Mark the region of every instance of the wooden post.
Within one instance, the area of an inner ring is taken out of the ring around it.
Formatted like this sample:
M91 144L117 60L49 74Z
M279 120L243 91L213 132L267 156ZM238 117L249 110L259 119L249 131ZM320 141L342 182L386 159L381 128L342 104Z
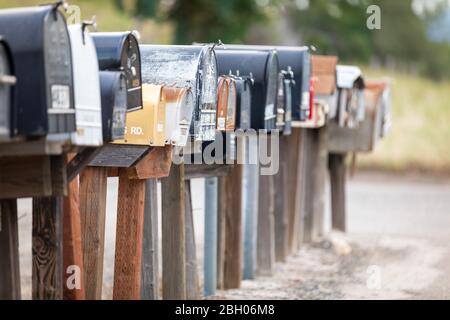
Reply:
M301 157L302 129L296 128L292 128L292 134L287 139L287 151L286 156L288 164L287 184L288 210L288 227L287 231L288 235L288 247L291 254L297 251L298 246L299 228L300 213L299 206L302 201L298 197L301 193L301 184L304 180L300 173L302 164ZM283 157L280 157L283 164Z
M210 296L216 294L217 282L217 265L218 256L217 258L218 238L218 177L205 178L205 211L204 240L204 296Z
M346 176L346 154L329 154L329 165L331 186L332 214L332 228L341 231L346 232Z
M310 188L307 172L307 160L309 156L308 135L308 129L301 129L299 136L297 151L297 162L295 193L294 194L295 198L294 209L296 214L294 223L296 232L295 240L293 244L295 252L298 251L304 242L305 224L304 224L306 204L310 196L311 189Z
M191 192L191 185L190 180L186 180L185 183L185 243L186 246L185 248L186 284L186 299L191 300L196 300L200 298L199 287L199 283L197 263L195 240L195 236L193 216L193 212Z
M224 266L225 262L226 242L226 208L227 204L221 201L219 194L226 190L226 180L217 178L218 179L217 186L217 216L218 214L217 223L217 289L224 290Z
M258 212L259 177L259 167L257 163L253 162L243 165L243 186L241 190L242 195L244 218L244 258L243 279L248 280L255 279L256 275L257 256ZM246 145L246 149L247 154L253 154L257 155L258 149L256 141L250 141Z
M311 129L306 130L307 144L306 155L307 153L305 172L306 182L305 188L306 195L305 199L304 234L303 238L305 242L311 242L319 240L323 234L324 212L324 200L327 163L327 128Z
M225 253L223 269L224 276L223 285L225 290L239 288L241 283L242 277L243 240L242 231L242 165L236 165L228 176L220 177L219 190L219 201L220 205L219 210L225 210L219 214L225 217Z
M87 167L80 175L80 213L82 233L84 273L85 289L86 299L91 300L100 300L102 296L103 268L105 232L106 198L107 194L107 168L97 167Z
M169 177L161 179L162 187L162 259L163 295L163 299L176 300L181 300L186 299L185 247L185 212L184 169L184 164L179 165L173 164L171 168Z
M11 199L9 200L0 200L0 281L0 300L17 300L21 299L20 273L19 256L18 227L17 204L17 199Z
M289 220L289 194L295 190L289 189L288 178L291 173L290 171L288 157L289 152L288 145L288 141L289 137L285 136L280 136L280 153L279 151L280 168L278 173L275 177L275 186L274 201L275 208L274 212L275 224L275 255L276 261L285 262L289 252L289 236L288 232Z
M158 210L157 179L147 179L145 188L146 192L145 196L144 225L142 261L142 277L141 300L158 300L160 295L159 292L159 257L158 259L159 252L158 245L159 241L158 236Z
M113 300L139 300L141 297L141 279L142 253L145 193L145 180L130 180L126 169L119 169L119 181L116 238L114 274Z
M274 210L274 199L275 195L274 190L274 176L270 175L267 176L261 175L259 179L259 204L258 227L257 254L257 273L260 275L270 275L272 274L275 261L275 241Z
M32 297L36 300L59 300L63 298L63 268L62 245L63 197L43 197L43 198L33 198L33 213L32 246L33 261L32 272Z
M63 264L64 268L63 289L63 300L81 300L85 299L85 292L83 266L83 258L81 234L81 223L79 203L79 183L77 177L69 183L68 196L64 198L63 233Z

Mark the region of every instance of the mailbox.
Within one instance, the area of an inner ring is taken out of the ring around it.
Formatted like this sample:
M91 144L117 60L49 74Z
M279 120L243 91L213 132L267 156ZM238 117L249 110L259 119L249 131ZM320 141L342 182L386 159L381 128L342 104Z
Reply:
M236 85L237 98L236 103L236 121L235 128L243 130L247 130L251 128L251 100L252 102L251 92L253 84L253 80L249 77L234 76L234 78Z
M356 128L360 122L364 121L364 112L365 108L364 103L364 88L365 86L361 71L357 66L346 66L338 65L337 70L338 105L337 121L340 127Z
M72 51L72 56L74 75L74 86L76 119L76 132L72 134L72 144L82 146L100 146L103 144L102 123L102 115L100 91L100 80L99 76L97 55L94 43L90 35L86 30L87 23L68 26Z
M211 141L215 139L216 123L217 91L217 75L216 58L213 46L209 45L182 46L162 45L141 45L143 82L146 83L190 89L195 99L194 104L193 120L190 127L190 134L194 136L195 141Z
M236 102L237 98L236 87L236 82L234 78L226 76L221 76L219 79L218 89L217 110L217 130L222 131L232 131L235 129L236 117Z
M218 48L216 52L219 74L230 74L251 76L254 83L251 87L251 125L252 129L259 130L259 129L272 130L276 129L276 107L278 88L279 74L278 57L276 51L265 51Z
M312 55L312 71L314 82L315 98L314 100L328 106L328 118L333 120L336 116L338 103L337 105L336 74L336 70L338 59L336 56L326 56Z
M100 71L120 71L124 72L126 78L127 92L127 107L128 111L141 109L143 105L142 98L141 56L138 40L134 32L109 32L105 33L92 33L97 52Z
M166 115L166 107L165 98L163 94L163 87L159 85L151 85L145 84L142 86L143 100L143 109L128 112L126 118L126 127L124 140L116 141L116 143L123 144L159 146L164 146L166 141L165 129Z
M11 138L11 109L13 101L13 86L16 82L16 78L12 75L14 74L12 58L10 50L8 45L0 36L0 143L9 141Z
M58 10L61 1L54 5L0 10L0 30L4 40L8 42L14 61L14 71L18 80L15 89L14 105L12 111L12 136L35 137L56 134L64 134L64 140L76 129L75 118L72 61L69 35L64 15Z
M195 98L192 92L189 88L180 88L165 86L167 87L163 87L163 93L166 104L165 143L181 147L186 146L188 140L194 105Z
M289 46L273 46L275 47L256 45L227 45L226 47L231 49L250 50L276 50L279 62L279 66L280 70L293 73L292 94L292 121L306 121L310 116L310 90L311 68L311 58L310 49L305 46L301 47Z
M102 109L102 117L103 137L104 143L110 142L117 140L124 139L125 135L125 126L127 107L127 100L128 94L125 74L118 71L101 71L100 74L101 101Z

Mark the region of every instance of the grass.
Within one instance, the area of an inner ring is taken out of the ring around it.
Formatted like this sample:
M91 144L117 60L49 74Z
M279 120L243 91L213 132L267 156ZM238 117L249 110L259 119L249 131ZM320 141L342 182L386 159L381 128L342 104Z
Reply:
M450 82L437 82L416 76L409 75L386 70L377 70L365 68L366 78L380 78L387 77L391 79L393 84L392 90L393 102L393 127L391 132L377 147L374 153L367 155L362 155L358 157L359 166L363 168L373 168L397 171L413 170L431 172L450 172Z

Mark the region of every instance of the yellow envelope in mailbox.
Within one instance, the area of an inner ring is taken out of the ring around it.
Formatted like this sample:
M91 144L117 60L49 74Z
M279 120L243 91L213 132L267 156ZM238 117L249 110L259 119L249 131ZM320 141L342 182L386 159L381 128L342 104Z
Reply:
M126 119L125 139L113 142L120 144L159 146L165 146L165 140L166 102L162 91L163 87L159 85L144 84L142 87L143 103L143 108L139 110L128 112Z

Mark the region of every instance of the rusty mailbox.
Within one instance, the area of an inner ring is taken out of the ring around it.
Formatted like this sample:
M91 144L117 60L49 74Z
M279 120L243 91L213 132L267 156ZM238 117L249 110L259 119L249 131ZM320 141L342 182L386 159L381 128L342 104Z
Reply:
M101 98L99 69L97 55L94 43L89 33L85 28L92 23L83 22L85 23L68 26L72 51L72 57L74 72L74 87L75 99L76 121L76 132L72 134L72 144L80 146L101 146L103 143Z
M364 113L365 108L364 99L364 91L365 85L361 70L355 66L349 66L337 65L337 79L338 101L337 121L340 127L356 128L364 119L365 114Z
M128 94L125 74L119 71L100 71L100 78L101 99L102 113L102 119L103 137L104 143L112 142L116 140L124 139L125 135L125 124L127 112L127 100Z
M97 33L91 33L96 47L100 71L120 71L124 73L126 79L127 91L127 110L130 111L142 109L143 104L142 99L141 55L139 48L138 37L136 32L115 32Z
M142 61L142 74L144 83L166 86L172 86L187 89L192 93L194 98L193 105L185 105L188 109L182 114L187 114L191 108L192 114L191 119L183 119L189 121L190 127L190 135L193 136L195 141L211 141L215 139L216 123L217 87L217 75L216 58L213 45L176 46L170 45L141 45ZM175 139L180 141L184 139L180 137Z
M22 137L27 138L45 136L49 139L53 138L58 141L66 141L70 138L70 134L76 130L74 102L73 75L70 39L65 19L59 8L61 1L53 5L0 10L0 28L4 41L8 41L14 61L14 71L18 80L15 89L11 114L11 136L16 137Z
M0 35L0 142L7 142L11 140L11 120L13 100L13 96L14 84L16 83L16 79L14 75L14 71L13 62L9 46L6 41L5 42Z
M236 81L233 77L229 76L219 76L218 87L217 110L217 130L222 131L232 131L235 129L236 119L236 110L237 96Z
M279 69L277 52L275 51L232 49L220 48L216 52L219 74L229 74L249 76L253 79L253 84L251 88L251 128L257 130L261 129L266 130L272 130L276 129L276 109L278 86L278 81Z

